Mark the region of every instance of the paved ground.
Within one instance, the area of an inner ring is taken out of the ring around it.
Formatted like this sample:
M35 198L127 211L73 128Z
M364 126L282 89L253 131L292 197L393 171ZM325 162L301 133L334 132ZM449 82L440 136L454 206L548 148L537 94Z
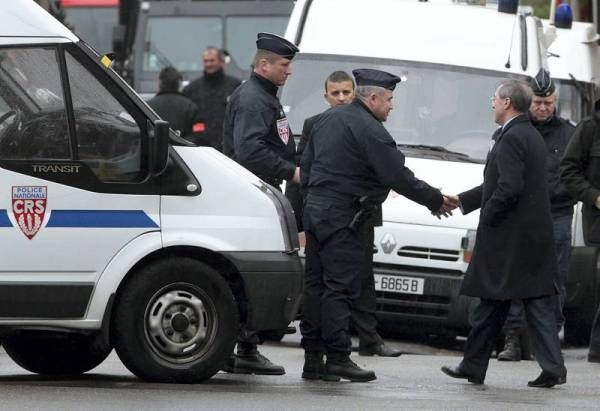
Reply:
M566 349L564 353L569 371L568 384L552 389L534 389L526 387L527 381L537 376L539 370L535 362L503 363L492 360L485 386L476 386L446 377L438 369L444 364L456 365L460 358L460 352L412 342L387 341L392 345L413 353L394 359L355 357L359 365L375 369L378 380L364 384L344 382L339 383L305 382L300 377L303 354L299 348L297 336L287 336L281 344L265 344L261 350L273 360L286 366L287 375L279 377L232 375L219 373L206 384L191 385L150 384L138 380L127 371L114 353L98 368L78 379L68 380L44 379L28 373L17 366L1 350L0 355L0 409L55 410L88 409L109 410L312 410L447 409L497 410L600 409L599 365L585 362L586 349Z

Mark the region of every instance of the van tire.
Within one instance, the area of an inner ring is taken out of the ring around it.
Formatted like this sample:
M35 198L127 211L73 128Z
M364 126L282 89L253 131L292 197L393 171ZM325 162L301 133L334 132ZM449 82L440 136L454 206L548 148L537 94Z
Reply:
M160 382L193 383L201 382L211 377L220 370L233 351L239 327L237 305L230 288L222 276L208 265L189 257L172 257L153 262L134 272L119 292L115 302L112 335L116 351L124 365L133 373L143 380Z
M23 368L31 372L43 375L60 376L70 376L82 374L96 367L104 361L112 349L111 347L102 347L97 336L68 333L54 333L34 331L25 331L18 334L4 336L2 341L6 352L13 361Z

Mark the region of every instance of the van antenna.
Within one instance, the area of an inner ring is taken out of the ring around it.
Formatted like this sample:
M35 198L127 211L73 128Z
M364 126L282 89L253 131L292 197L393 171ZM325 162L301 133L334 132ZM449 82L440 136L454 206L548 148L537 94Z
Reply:
M514 38L515 26L518 15L515 15L515 19L513 21L513 25L511 35L510 43L508 53L507 61L505 64L505 68L510 69L511 67L510 56L512 48L513 40Z

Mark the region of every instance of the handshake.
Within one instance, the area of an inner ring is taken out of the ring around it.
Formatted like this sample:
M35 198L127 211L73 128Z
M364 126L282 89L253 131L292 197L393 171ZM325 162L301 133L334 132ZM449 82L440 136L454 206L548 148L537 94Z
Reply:
M447 217L452 216L452 210L456 209L459 205L459 200L458 196L452 195L443 194L443 202L440 208L436 211L432 211L432 215L436 216L440 220L442 216Z

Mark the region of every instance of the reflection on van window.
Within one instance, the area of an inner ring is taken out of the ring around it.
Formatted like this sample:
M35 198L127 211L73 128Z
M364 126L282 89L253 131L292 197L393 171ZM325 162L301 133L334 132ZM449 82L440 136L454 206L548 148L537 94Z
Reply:
M582 118L582 114L583 108L581 103L582 99L580 96L579 92L574 85L570 82L560 80L556 82L559 99L558 100L557 107L560 117L577 122L579 122ZM585 89L584 86L581 87Z
M56 50L52 48L39 48L13 49L0 49L0 158L7 159L70 159L70 146L66 112Z
M73 106L79 159L88 165L99 178L104 181L138 181L142 174L141 153L141 135L140 128L133 118L115 98L79 63L70 54L65 53Z
M492 133L497 127L494 121L490 98L497 84L505 77L504 73L429 64L385 60L365 59L335 56L317 56L306 54L297 56L294 62L294 75L290 77L282 92L282 105L290 110L288 116L293 133L300 134L304 119L325 110L327 106L323 97L323 83L329 74L337 70L351 71L356 68L371 68L383 70L406 78L406 82L399 83L394 93L393 110L384 124L397 143L404 145L402 150L412 156L445 156L428 150L411 150L405 146L420 145L442 147L447 150L463 154L474 160L485 161ZM456 156L444 158L460 159Z
M158 72L166 66L174 66L180 71L202 71L201 52L208 46L222 47L222 20L218 17L150 17L146 28L144 56L143 61L144 71Z
M239 68L246 69L249 67L256 52L256 34L259 32L265 32L280 35L284 34L289 18L288 16L265 16L261 17L255 16L235 16L226 18L226 49L228 50L233 61Z

